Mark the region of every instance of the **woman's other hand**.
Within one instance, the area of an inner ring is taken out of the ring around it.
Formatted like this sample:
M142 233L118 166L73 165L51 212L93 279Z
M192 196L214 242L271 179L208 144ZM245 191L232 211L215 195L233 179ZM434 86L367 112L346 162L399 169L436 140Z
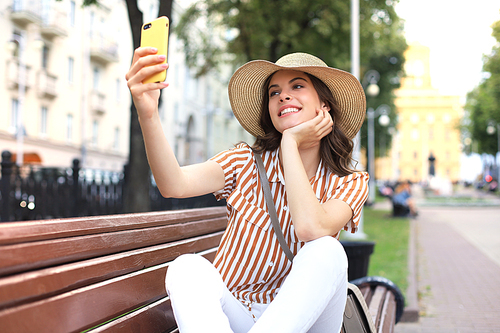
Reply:
M316 109L317 114L314 118L284 131L282 140L292 139L296 142L298 149L307 149L319 145L322 138L331 133L333 129L333 121L329 112L321 109Z
M165 59L165 55L157 55L157 49L149 47L142 47L135 49L131 67L125 77L138 113L139 118L151 118L158 107L158 101L160 94L159 90L168 86L168 84L163 82L157 83L151 83L143 84L142 82L147 78L168 68L168 64L161 64Z

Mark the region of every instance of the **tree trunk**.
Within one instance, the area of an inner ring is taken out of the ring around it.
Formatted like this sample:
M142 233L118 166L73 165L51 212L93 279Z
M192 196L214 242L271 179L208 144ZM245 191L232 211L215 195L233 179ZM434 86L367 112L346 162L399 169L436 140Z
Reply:
M151 184L150 174L150 170L146 155L142 133L138 119L135 106L132 102L130 109L130 133L129 158L125 172L124 211L129 213L138 212L143 212L151 210L151 205L149 193ZM137 0L126 0L130 26L132 34L134 50L140 46L141 28L143 23L143 14L138 7ZM164 16L171 17L172 5L172 1L162 1L159 1L159 16Z

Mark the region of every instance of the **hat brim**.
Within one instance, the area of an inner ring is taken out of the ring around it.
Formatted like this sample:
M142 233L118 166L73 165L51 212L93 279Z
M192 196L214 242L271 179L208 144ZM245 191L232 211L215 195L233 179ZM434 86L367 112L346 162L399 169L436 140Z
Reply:
M366 100L363 88L357 78L347 72L335 68L320 66L304 66L286 67L264 60L255 60L247 63L236 70L229 82L228 91L230 103L234 114L244 129L254 136L263 136L265 132L260 125L263 97L263 84L270 75L280 70L298 70L313 75L325 83L332 93L340 109L338 125L345 135L351 139L355 137L362 125L366 114Z

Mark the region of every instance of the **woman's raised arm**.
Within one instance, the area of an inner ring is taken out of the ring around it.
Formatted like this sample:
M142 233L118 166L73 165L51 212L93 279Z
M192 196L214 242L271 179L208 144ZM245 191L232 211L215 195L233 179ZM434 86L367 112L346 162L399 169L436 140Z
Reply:
M158 187L163 196L183 198L205 194L217 191L224 187L224 175L221 167L214 160L181 168L165 136L158 113L158 102L160 94L159 90L167 87L168 83L152 83L142 84L143 80L155 73L160 72L168 68L168 64L160 64L165 60L164 56L156 55L157 50L149 47L135 49L132 65L126 75L127 83L132 95L133 102L136 107L146 149L148 161Z

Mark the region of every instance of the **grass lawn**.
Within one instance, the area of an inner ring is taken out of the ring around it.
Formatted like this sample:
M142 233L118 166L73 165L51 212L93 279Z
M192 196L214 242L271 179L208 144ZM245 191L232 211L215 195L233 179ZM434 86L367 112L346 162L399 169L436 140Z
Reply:
M368 276L380 276L388 278L398 286L404 295L408 285L407 281L408 269L407 259L408 253L409 229L409 220L406 218L392 218L389 211L374 210L368 207L364 207L364 231L367 235L369 240L375 242L374 252L370 257Z

